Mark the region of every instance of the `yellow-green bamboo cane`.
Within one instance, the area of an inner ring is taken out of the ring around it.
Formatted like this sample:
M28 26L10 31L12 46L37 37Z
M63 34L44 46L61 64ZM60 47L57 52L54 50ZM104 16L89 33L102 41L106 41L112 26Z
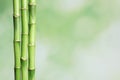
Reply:
M21 37L22 35L21 39L22 43L21 41L21 64L22 72L21 70L22 74L21 72L22 76L22 80L28 80L28 61L27 63L28 59L27 61L28 53L28 0L21 0L21 15L22 29L22 33Z
M20 69L21 65L20 58L20 0L13 0L13 18L14 22L13 20L14 26L14 63L15 61L14 65L15 67L14 72L15 76L14 74L15 77L15 80L20 80L21 76L20 75Z
M36 30L36 0L29 0L29 43L28 48L29 58L28 62L29 60L29 67L28 65L29 69L29 80L35 80L35 36L36 32L35 34Z

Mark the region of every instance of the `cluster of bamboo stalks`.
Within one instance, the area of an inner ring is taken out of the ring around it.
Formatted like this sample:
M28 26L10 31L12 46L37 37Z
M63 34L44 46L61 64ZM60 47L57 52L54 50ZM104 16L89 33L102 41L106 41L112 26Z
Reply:
M36 23L36 0L13 0L13 11L14 33L14 56L15 66L14 64L15 68L14 72L15 74L15 80L35 80L35 33L36 29L35 31Z

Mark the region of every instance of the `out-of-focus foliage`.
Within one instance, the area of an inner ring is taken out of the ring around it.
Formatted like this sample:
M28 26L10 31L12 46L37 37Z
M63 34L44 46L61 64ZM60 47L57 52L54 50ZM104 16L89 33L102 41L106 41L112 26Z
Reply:
M120 20L120 1L118 0L37 0L37 54L36 61L37 68L36 70L37 80L119 80L119 76L116 75L120 74L119 68L116 68L116 67L120 65L117 63L120 63L118 57L118 49L120 46L118 45L119 39L119 31L118 31L120 24L118 24ZM2 79L5 80L9 79L13 80L13 74L11 77L11 72L13 73L13 53L12 42L13 32L12 9L12 1L10 0L9 1L5 0L1 0L0 3L0 40L1 38L0 47L0 51L1 55L0 60L1 65L0 66L2 70L0 70L0 75L2 75ZM114 60L110 59L114 58ZM115 67L116 69L114 70Z

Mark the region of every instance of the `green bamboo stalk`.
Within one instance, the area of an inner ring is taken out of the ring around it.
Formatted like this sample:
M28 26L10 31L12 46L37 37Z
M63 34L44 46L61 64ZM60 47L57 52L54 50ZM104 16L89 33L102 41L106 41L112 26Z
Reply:
M29 80L35 80L35 40L36 36L35 38L36 34L35 36L36 32L35 34L36 30L36 0L29 0L29 42L28 49L29 59L28 57L29 61L28 59L29 63L29 66L28 64L29 70Z
M15 66L14 71L14 73L15 77L14 75L15 79L16 80L20 80L21 77L20 72L21 63L20 60L20 0L13 0L13 18L14 22L13 20L14 26L14 43L13 41L14 47L14 68Z
M22 34L21 41L22 39L21 48L21 66L22 70L21 68L22 72L21 70L22 74L22 80L28 80L28 61L27 63L28 59L27 61L28 53L28 0L21 0L21 15L22 29Z

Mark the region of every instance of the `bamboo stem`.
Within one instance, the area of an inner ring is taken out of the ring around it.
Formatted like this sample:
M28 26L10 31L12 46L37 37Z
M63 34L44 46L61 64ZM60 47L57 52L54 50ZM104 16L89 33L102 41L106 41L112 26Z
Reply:
M28 80L28 66L27 62L28 52L28 0L21 0L21 15L22 29L22 35L21 39L22 37L21 41L22 39L21 48L21 66L22 70L21 68L22 72L21 70L22 74L22 80Z
M35 80L35 38L36 34L35 36L36 32L35 34L36 30L36 0L29 0L29 43L28 48L29 58L28 62L29 60L29 66L28 64L29 70L29 80Z
M14 24L14 43L13 41L14 47L14 60L15 64L14 62L15 69L14 70L15 80L20 80L20 76L21 78L20 73L20 69L21 65L20 58L20 0L13 0L13 18L14 22L13 20Z

